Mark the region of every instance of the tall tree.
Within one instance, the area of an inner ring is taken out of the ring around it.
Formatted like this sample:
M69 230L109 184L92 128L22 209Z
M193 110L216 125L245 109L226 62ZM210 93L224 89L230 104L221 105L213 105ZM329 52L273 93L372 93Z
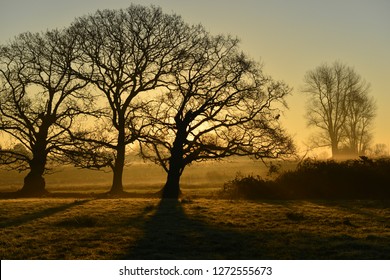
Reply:
M344 146L352 155L365 155L369 147L372 137L371 130L376 108L374 99L368 96L369 87L363 83L361 87L351 93L348 98L347 107L347 116L344 128L345 135Z
M140 145L143 157L154 161L162 166L167 173L167 180L162 192L163 198L173 198L177 199L180 193L180 177L187 165L197 161L216 160L231 156L253 156L259 158L275 158L282 155L291 154L293 150L292 141L278 125L278 118L280 113L274 103L284 104L283 99L289 92L289 88L281 82L276 82L263 74L258 64L250 60L238 50L238 40L222 36L212 37L203 30L199 30L196 37L192 41L185 54L175 67L174 77L168 87L168 92L164 92L152 103L145 107L145 118L149 119L151 125L145 137L141 138Z
M346 148L356 153L359 149L358 145L362 146L370 136L369 126L371 125L374 115L374 108L372 99L368 98L369 86L354 69L336 61L333 65L323 64L314 69L307 72L304 78L305 85L303 91L308 94L307 112L306 116L309 126L320 128L321 134L320 145L330 145L332 152L332 156L336 158L340 155L340 150Z
M181 57L181 46L186 40L189 29L179 16L164 14L160 8L132 5L128 8L123 10L107 10L99 11L92 15L78 18L69 31L77 38L77 42L84 51L83 55L74 71L80 78L93 84L105 99L105 105L100 120L96 120L97 126L94 133L80 132L76 140L82 140L92 148L87 150L103 149L105 160L99 162L99 166L105 162L113 169L113 177L111 193L123 193L122 177L125 164L126 147L136 140L142 128L136 125L137 112L140 107L138 97L140 93L150 92L164 85L168 75L172 72L172 63ZM107 158L107 151L112 151L112 159ZM91 161L87 160L87 167L92 166ZM82 166L83 159L76 161ZM94 159L101 159L98 154ZM93 161L94 157L87 157Z
M16 146L0 149L0 163L21 170L29 170L21 190L23 194L33 195L45 193L45 181L43 177L48 161L60 154L62 149L69 144L69 131L73 124L75 119L89 103L91 97L87 94L79 91L86 86L86 82L77 80L69 71L77 55L73 38L66 35L64 31L54 30L39 34L24 33L15 38L10 44L1 47L0 54L0 131L8 135L14 142Z

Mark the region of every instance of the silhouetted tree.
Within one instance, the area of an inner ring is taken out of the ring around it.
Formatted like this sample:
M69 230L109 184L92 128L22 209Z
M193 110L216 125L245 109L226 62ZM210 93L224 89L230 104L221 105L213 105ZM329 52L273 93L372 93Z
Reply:
M20 35L7 45L1 46L0 53L0 131L8 135L16 145L9 149L4 148L0 150L0 163L14 169L30 171L24 179L24 184L21 192L25 194L38 195L45 192L45 182L43 175L46 169L47 161L54 159L61 154L61 150L70 144L68 131L72 126L75 119L88 104L90 100L88 94L79 92L86 86L86 82L77 80L69 71L77 55L73 38L60 31L55 30L39 34L24 33Z
M369 155L373 157L378 158L389 157L389 149L387 145L383 143L377 143L370 149L370 153Z
M78 77L94 85L94 90L100 92L104 99L100 119L94 120L96 126L74 134L74 138L78 143L80 154L76 149L71 157L80 167L100 167L107 164L113 169L113 181L110 193L119 193L123 191L122 177L125 164L126 147L137 139L144 126L139 122L138 111L143 105L137 95L154 90L164 85L167 76L171 73L173 62L181 58L181 46L187 39L189 29L179 16L164 14L160 8L133 5L123 10L107 10L99 11L94 14L77 19L69 31L77 38L77 43L83 50L83 55L74 71Z
M344 128L345 136L345 145L352 155L365 155L369 147L372 137L371 129L373 120L375 116L376 107L375 104L374 99L368 96L368 91L369 87L363 84L361 88L356 89L348 95L347 106L347 116Z
M370 138L370 128L374 115L375 108L373 100L368 97L369 85L356 73L354 69L339 62L336 62L331 65L325 64L307 72L304 79L305 85L303 91L309 95L307 106L307 113L306 117L309 125L320 129L320 133L318 141L319 145L330 145L333 157L338 157L340 153L341 148L349 150L355 154L361 153L365 150Z
M162 166L167 173L167 181L161 192L164 198L178 198L180 191L179 181L185 167L196 161L215 160L233 156L252 156L258 158L272 158L293 153L293 145L291 140L278 125L279 111L274 103L284 104L283 98L290 92L289 88L283 82L276 82L262 73L260 66L238 51L238 40L222 36L212 37L204 31L199 29L181 60L177 62L173 78L169 84L167 92L162 92L159 98L153 101L144 109L145 117L151 123L146 137L142 137L140 142L141 152L144 158L154 161Z

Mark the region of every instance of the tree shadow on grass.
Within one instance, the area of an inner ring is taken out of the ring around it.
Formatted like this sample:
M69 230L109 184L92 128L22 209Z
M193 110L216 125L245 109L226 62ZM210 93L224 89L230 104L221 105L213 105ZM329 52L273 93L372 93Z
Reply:
M0 222L0 228L5 228L15 226L19 226L33 221L39 219L44 218L69 209L76 206L81 205L91 200L75 200L74 202L59 206L43 209L45 210L38 211L33 213L29 213L15 218L3 221Z
M383 211L390 208L390 200L342 200L336 201L312 201L312 203L329 208L332 208L343 212L347 215L357 215L365 217L371 221L375 221L382 222L385 227L390 227L390 221L386 215Z
M198 220L189 218L185 213L180 202L172 200L161 200L154 215L145 223L144 233L143 237L127 250L126 254L120 257L122 259L234 259L244 257L248 248L250 245L251 239L237 231L233 231L215 227Z
M197 216L190 218L184 211L180 203L176 201L162 200L153 216L145 223L143 237L127 248L126 253L118 258L123 259L259 259L388 259L390 255L390 245L388 237L355 238L344 234L325 236L320 233L294 231L290 232L278 230L261 230L253 231L235 226L227 227L202 221Z

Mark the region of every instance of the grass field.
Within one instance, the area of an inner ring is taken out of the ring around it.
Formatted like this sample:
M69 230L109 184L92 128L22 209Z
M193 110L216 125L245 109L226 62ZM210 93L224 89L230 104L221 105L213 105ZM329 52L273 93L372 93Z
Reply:
M125 190L129 193L127 198L109 198L98 195L109 190L112 174L64 167L60 168L58 173L46 176L46 187L53 197L37 198L0 199L0 259L390 259L390 200L261 200L255 201L222 199L218 194L224 183L234 178L237 173L267 176L267 169L259 162L234 160L236 161L207 163L192 166L183 174L182 183L183 198L179 202L163 201L150 195L158 191L164 185L165 173L157 166L143 163L133 164L126 168L124 176ZM0 197L7 198L7 192L19 190L25 175L10 171L0 171Z
M0 200L0 259L390 259L390 201L258 201L224 200L211 198L184 198L179 202L163 201L153 198L93 199L48 198L30 199L8 199Z

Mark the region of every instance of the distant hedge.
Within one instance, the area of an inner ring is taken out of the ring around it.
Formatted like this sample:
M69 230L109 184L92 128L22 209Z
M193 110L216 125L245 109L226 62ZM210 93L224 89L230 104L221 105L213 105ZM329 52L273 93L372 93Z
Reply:
M361 159L338 162L332 160L326 161L305 160L293 171L288 171L281 174L274 180L267 180L260 177L248 176L242 177L237 177L233 180L225 184L221 192L221 196L232 198L255 199L390 199L390 158L383 158L374 160L363 157Z

